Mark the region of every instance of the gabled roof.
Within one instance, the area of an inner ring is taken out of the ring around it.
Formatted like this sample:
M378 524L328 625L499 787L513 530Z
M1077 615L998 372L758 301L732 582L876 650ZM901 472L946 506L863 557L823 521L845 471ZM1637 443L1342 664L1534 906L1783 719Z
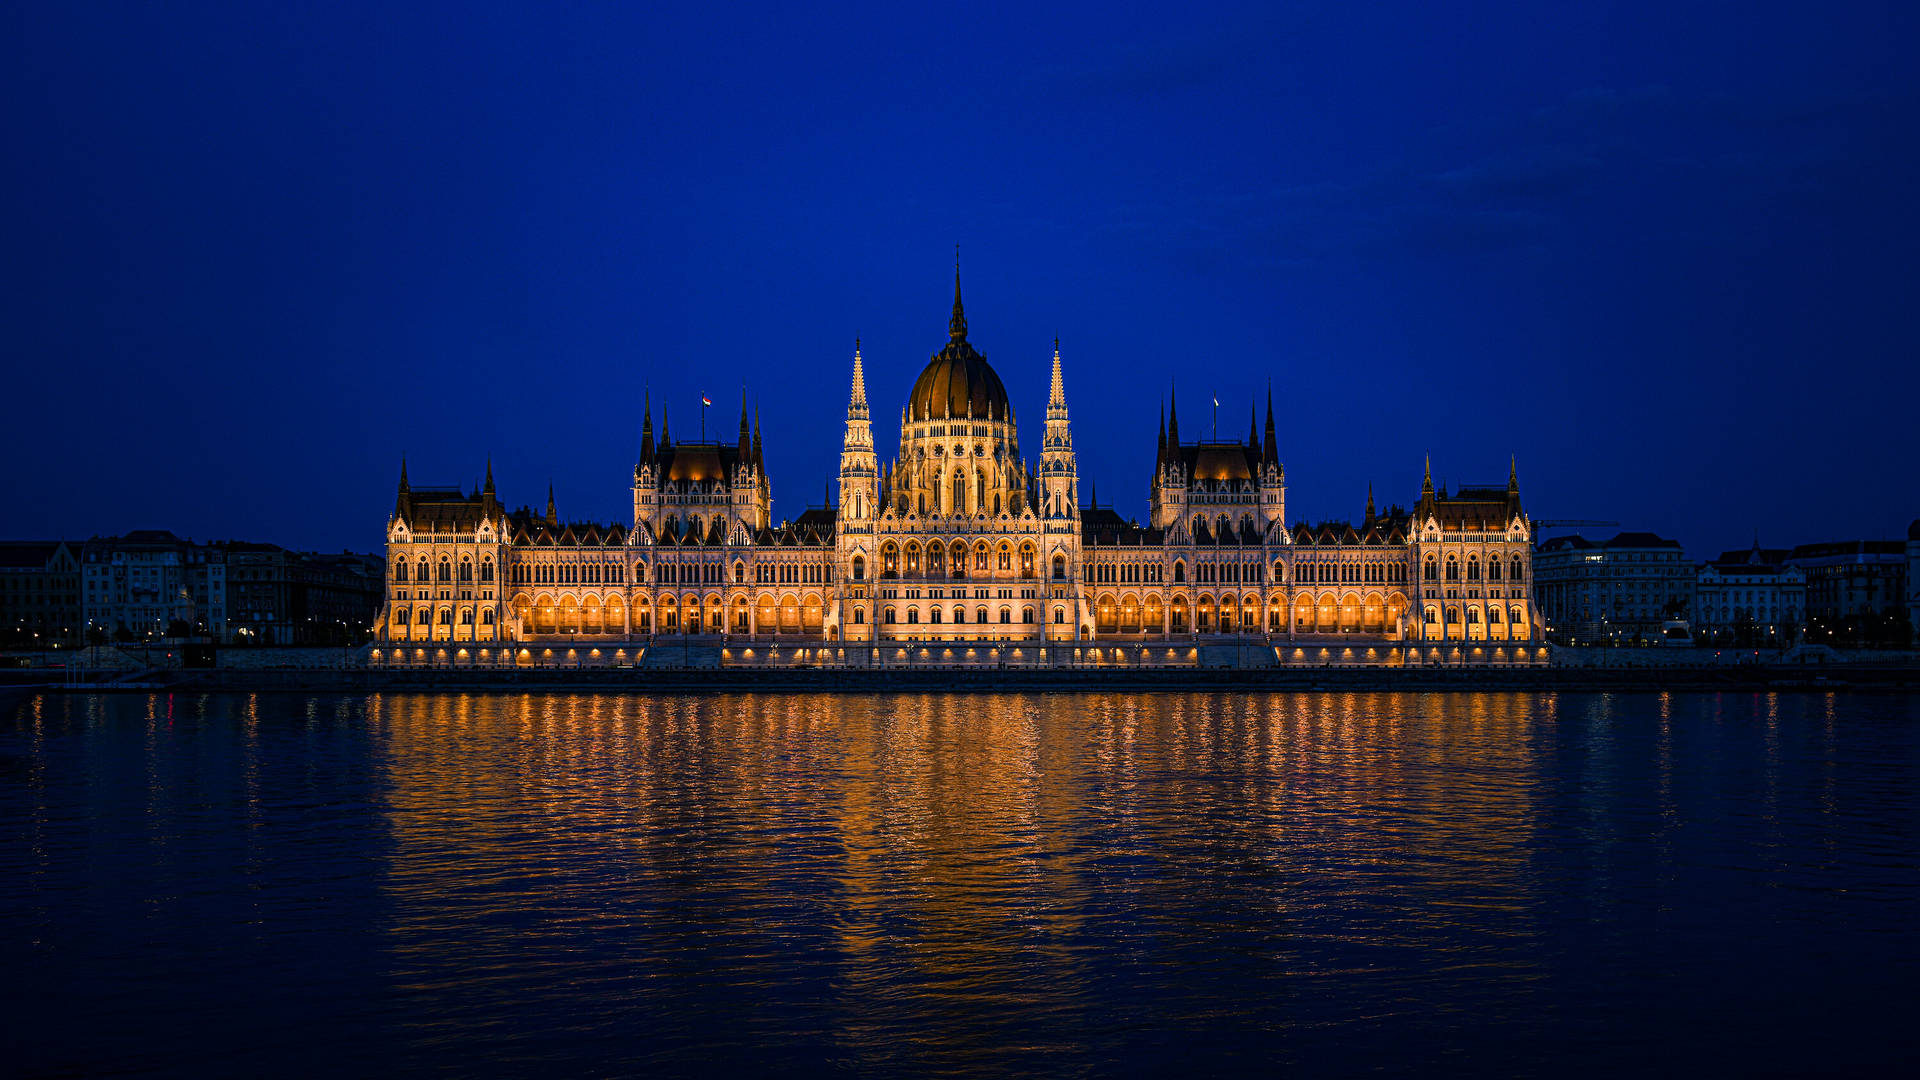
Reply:
M41 569L54 559L57 553L65 546L71 551L71 547L63 540L37 541L0 541L0 568L17 569Z

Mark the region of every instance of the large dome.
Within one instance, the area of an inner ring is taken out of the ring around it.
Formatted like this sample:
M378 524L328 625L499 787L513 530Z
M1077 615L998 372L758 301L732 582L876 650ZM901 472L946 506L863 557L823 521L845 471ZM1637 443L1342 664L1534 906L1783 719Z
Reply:
M1009 417L1009 401L1002 382L984 357L968 342L958 276L956 272L954 307L950 323L950 340L947 346L934 354L914 384L908 403L911 419L957 417L991 418L1003 421Z

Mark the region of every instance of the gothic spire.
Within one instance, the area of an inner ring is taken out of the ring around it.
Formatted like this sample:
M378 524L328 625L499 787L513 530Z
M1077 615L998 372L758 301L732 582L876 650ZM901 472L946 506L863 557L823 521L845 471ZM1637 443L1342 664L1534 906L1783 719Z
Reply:
M403 455L402 466L400 472L395 508L395 516L404 519L410 518L410 489L405 456Z
M1250 422L1248 448L1256 450L1261 446L1259 435L1257 408L1250 402Z
M546 522L550 528L557 526L557 517L554 496L554 488L550 480L549 491L549 496L546 511Z
M751 439L752 439L751 454L754 467L757 473L764 473L764 467L758 410L757 405L754 410L754 414Z
M1164 464L1167 448L1166 404L1163 400L1160 410L1157 447L1156 468Z
M1267 463L1277 464L1278 460L1276 432L1273 414L1271 384L1269 379L1267 391L1266 416L1262 449L1263 453L1263 460Z
M1177 386L1170 386L1170 393L1168 413L1168 432L1167 436L1169 451L1178 448L1180 444L1177 426Z
M967 326L962 305L959 265L958 245L956 245L956 262L954 299L949 329L951 339L956 342L965 341L967 333Z
M746 392L743 385L742 394L742 406L739 421L737 448L738 461L740 465L750 464L751 443Z
M491 496L495 493L495 487L490 455L486 467L486 473L483 490L483 494Z
M1367 498L1364 515L1364 527L1371 528L1375 520L1376 515L1373 486L1369 481Z
M1058 338L1056 336L1054 344L1047 420L1051 421L1067 419L1067 405L1064 394L1064 386Z
M655 449L654 436L650 411L650 389L645 393L643 409L643 423L641 433L640 460L643 464L649 462L654 458Z
M663 413L659 446L663 450L669 448L671 444L668 415L668 409L663 404Z
M866 395L860 339L856 338L856 345L853 366L852 385L848 410L848 420L868 418L868 405Z

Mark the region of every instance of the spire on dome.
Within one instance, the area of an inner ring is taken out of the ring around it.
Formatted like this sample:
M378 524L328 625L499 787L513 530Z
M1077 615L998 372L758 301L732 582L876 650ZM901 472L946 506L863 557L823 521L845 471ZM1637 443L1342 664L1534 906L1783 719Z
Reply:
M963 309L959 268L959 249L956 243L956 259L954 301L949 327L950 338L957 342L966 340L967 326Z
M495 487L490 455L487 461L486 472L483 490L483 494L492 496L495 492Z

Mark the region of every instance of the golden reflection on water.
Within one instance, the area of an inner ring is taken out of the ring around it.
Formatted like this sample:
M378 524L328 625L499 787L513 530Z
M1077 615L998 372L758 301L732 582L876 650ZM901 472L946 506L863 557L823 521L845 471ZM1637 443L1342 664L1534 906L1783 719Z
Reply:
M904 1012L935 1006L969 1022L930 1029L927 1038L1013 1038L1036 1017L1074 1017L1100 1000L1090 942L1162 969L1206 943L1242 937L1262 955L1237 975L1254 985L1304 969L1385 963L1463 939L1512 947L1530 935L1527 867L1544 707L1534 694L1322 694L805 696L447 695L377 697L368 712L380 738L391 838L386 879L394 956L406 985L426 995L510 994L522 975L492 962L503 936L565 952L618 927L649 943L614 947L592 974L636 997L665 992L657 978L695 972L753 997L778 956L808 958L837 998L859 1004L836 1012L838 1039L861 1059L887 1061Z

